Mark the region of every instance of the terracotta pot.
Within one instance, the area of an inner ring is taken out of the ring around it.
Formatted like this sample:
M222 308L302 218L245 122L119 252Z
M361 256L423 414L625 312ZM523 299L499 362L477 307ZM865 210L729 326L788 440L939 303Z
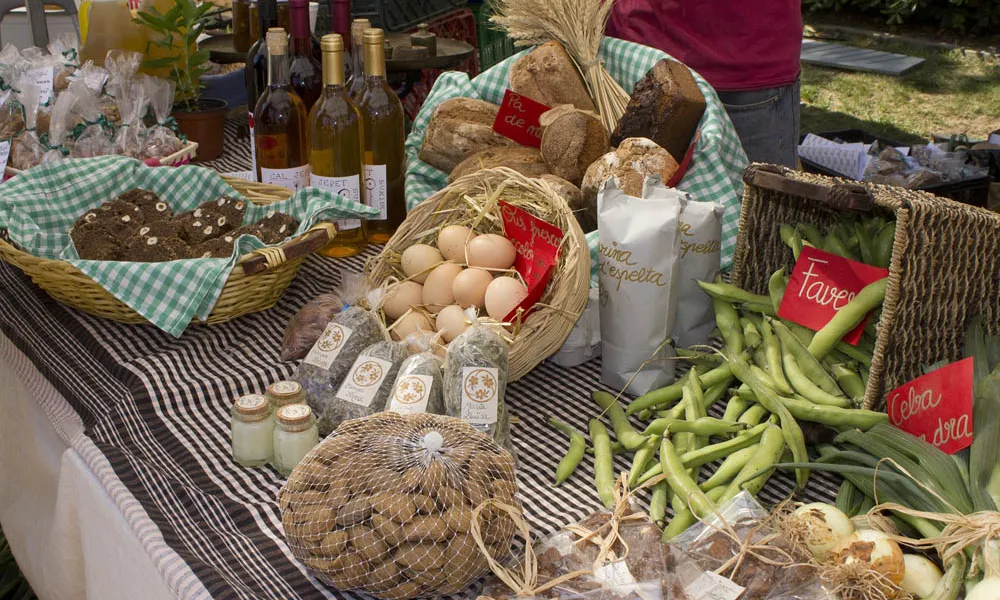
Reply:
M224 126L227 107L227 103L221 100L208 98L199 99L197 110L193 111L176 110L171 114L177 122L179 130L190 140L198 143L197 160L208 161L217 159L223 154Z

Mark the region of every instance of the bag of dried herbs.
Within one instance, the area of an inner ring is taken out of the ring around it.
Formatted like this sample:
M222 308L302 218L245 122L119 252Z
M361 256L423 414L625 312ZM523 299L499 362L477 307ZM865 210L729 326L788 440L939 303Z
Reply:
M441 361L433 352L434 341L424 333L411 334L404 342L413 354L404 361L397 374L386 410L406 415L423 413L445 415L443 392L443 377L441 369Z

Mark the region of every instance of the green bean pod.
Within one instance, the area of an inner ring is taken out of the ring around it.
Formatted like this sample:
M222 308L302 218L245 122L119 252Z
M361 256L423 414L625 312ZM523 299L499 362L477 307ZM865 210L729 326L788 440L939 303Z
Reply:
M813 246L819 248L822 246L823 240L822 234L816 226L808 223L799 223L796 227L802 235L803 239Z
M760 315L775 316L776 312L769 301L765 302L753 302L743 303L738 306L743 310L745 314L751 314L756 313Z
M859 372L842 364L836 364L831 367L832 373L840 386L850 397L853 401L855 406L861 406L864 400L866 387Z
M722 417L723 421L733 422L738 420L741 415L745 412L750 405L750 401L745 400L737 395L731 398L728 402L724 413Z
M877 424L888 422L888 416L884 413L861 409L847 409L829 406L817 405L802 399L781 397L780 401L785 406L795 419L817 423L840 430L855 428L865 431Z
M845 246L841 240L836 234L831 232L827 234L823 240L821 248L825 251L847 259L853 260L854 258L850 250Z
M706 492L721 486L728 486L739 473L757 450L757 446L752 446L735 452L728 456L714 473L706 480L700 484L701 489Z
M680 511L676 511L673 519L669 522L664 530L661 540L665 544L697 522L697 518L693 514L686 506ZM705 493L706 497L713 503L717 503L721 500L722 494L726 488L719 487Z
M781 345L769 321L764 319L761 327L761 331L765 358L768 372L774 381L774 389L778 392L785 395L791 395L793 391L785 376L782 364L782 356Z
M777 384L773 377L766 371L755 365L749 365L750 370L754 377L755 377L763 384L772 389L777 389Z
M751 427L758 425L769 413L761 404L755 404L749 408L739 418L738 423Z
M611 451L612 455L618 455L627 452L627 450L624 445L617 441L616 441L611 444ZM589 455L594 455L594 450L593 446L588 445L585 452Z
M625 412L629 416L648 408L659 407L681 399L683 391L683 381L679 381L670 385L649 392L637 398L629 404ZM725 363L703 374L699 378L702 387L707 388L729 379L733 376L729 363Z
M638 486L639 479L646 470L650 462L654 459L659 446L659 437L651 436L647 442L635 453L629 473L628 485L632 488Z
M857 236L862 263L875 266L875 257L873 249L871 233L865 231L863 225L859 223L855 223L854 227Z
M659 527L662 527L666 516L666 509L669 492L669 488L666 481L661 481L653 486L651 495L649 512L650 520Z
M688 473L681 460L680 456L669 438L663 438L660 445L660 458L662 467L666 480L673 492L684 500L697 516L704 517L715 512L715 506L698 487L696 482Z
M757 303L768 303L769 299L765 296L754 294L729 283L717 282L712 283L699 281L697 283L701 289L712 298L732 304Z
M733 378L729 377L725 381L712 385L705 389L702 400L703 411L707 414L710 409L721 399L728 389Z
M739 315L737 311L731 303L713 297L712 302L715 313L717 326L727 348L736 353L742 352L745 346L745 340L743 339L742 328L739 322Z
M752 428L728 440L707 446L695 451L686 452L681 455L682 464L688 469L702 466L711 462L725 458L737 451L756 445L769 424L765 423ZM636 487L663 473L662 466L658 461L642 475L637 482Z
M602 503L611 510L615 502L613 489L614 485L614 472L613 459L610 446L610 438L606 428L598 419L590 419L589 424L589 433L594 449L595 486Z
M555 484L557 486L567 480L575 471L584 456L586 447L586 439L584 435L565 423L550 417L549 422L552 427L569 435L569 445L567 453L557 466Z
M781 305L788 281L785 275L784 267L773 273L769 280L768 285L769 297L771 301L773 309L777 313Z
M711 417L703 417L690 421L682 419L678 420L658 419L652 422L643 433L647 435L663 436L667 433L690 433L702 437L718 436L742 432L750 427L746 424L734 422L729 422Z
M745 317L743 317L739 320L743 329L744 340L747 347L755 348L761 344L762 340L760 332L754 323Z
M807 348L783 322L772 319L770 323L782 346L783 358L783 366L791 384L791 376L788 372L788 363L784 359L791 355L795 358L797 365L806 377L827 393L836 396L844 396L842 392L832 377L814 355L810 354Z
M646 438L635 431L628 419L624 410L613 395L603 391L597 390L592 393L593 400L604 410L612 424L617 439L624 445L626 449L634 451L641 447L646 442Z
M885 297L887 285L887 278L883 278L868 285L864 288L845 306L836 312L833 318L819 331L815 334L808 348L809 353L820 360L829 353L844 336L860 324L870 312L882 304Z
M896 226L895 222L889 222L880 230L876 238L875 244L872 249L873 253L872 257L875 265L882 268L888 268L891 260L893 247L895 239Z
M782 224L779 228L779 234L782 240L792 251L794 259L798 261L798 259L803 247L803 242L800 233L791 225Z
M734 497L742 490L746 490L754 496L758 493L773 472L773 465L777 464L785 448L785 443L781 427L770 425L761 438L760 443L753 454L729 485L718 502L723 503ZM747 481L742 480L766 470L766 471Z
M796 358L791 353L786 353L783 357L785 371L794 390L810 401L821 405L847 408L851 406L851 400L843 395L837 396L829 394L811 381L802 371Z

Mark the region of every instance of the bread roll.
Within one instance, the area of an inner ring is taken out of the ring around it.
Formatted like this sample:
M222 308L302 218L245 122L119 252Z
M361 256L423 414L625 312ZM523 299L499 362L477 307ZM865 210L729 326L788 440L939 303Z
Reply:
M435 110L428 125L419 155L420 160L449 174L461 162L475 153L491 148L515 146L515 142L493 131L492 126L500 107L481 100L466 98L454 98L442 102Z
M569 105L562 105L543 114L540 119L540 124L544 127L540 151L551 172L579 187L588 166L609 150L609 134L597 114L576 109Z
M537 177L549 172L549 168L537 149L520 145L516 146L486 149L470 156L455 167L448 179L450 183L465 175L483 169L499 167L508 167L528 177Z
M607 153L589 167L584 177L581 189L588 218L592 218L596 223L597 213L597 195L603 182L612 177L616 178L618 188L627 194L636 197L641 197L645 176L658 175L664 183L668 182L679 168L678 164L668 152L649 139L636 137L624 140L617 150Z
M596 108L588 93L583 80L569 55L560 43L553 41L539 46L513 64L509 73L509 86L512 92L529 98L550 107L555 107L562 104L571 104L579 109L596 112Z
M595 221L591 220L586 213L582 198L582 194L580 188L568 181L562 178L552 174L543 174L539 178L549 183L560 196L566 201L580 225L585 233L595 230L597 225Z

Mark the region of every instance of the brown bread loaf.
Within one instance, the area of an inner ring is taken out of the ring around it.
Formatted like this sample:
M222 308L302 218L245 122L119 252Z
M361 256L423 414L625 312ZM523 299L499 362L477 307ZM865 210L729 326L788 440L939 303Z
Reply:
M507 167L519 172L528 177L537 177L549 172L549 168L543 159L538 149L516 145L516 146L487 149L472 155L454 168L448 180L450 183L467 174L483 169L499 167Z
M419 155L420 160L445 172L450 173L461 162L472 155L486 149L516 145L513 141L493 131L492 126L500 107L481 100L466 98L454 98L442 102L435 110L428 125Z
M543 114L539 123L544 127L540 150L542 156L550 168L550 172L574 184L579 186L588 167L609 150L609 134L597 114L576 109L569 105L562 105Z
M589 232L595 230L597 226L596 221L591 221L586 213L580 188L572 183L562 178L552 174L546 174L539 177L541 179L549 183L557 193L566 201L584 232Z
M612 144L619 145L623 139L634 137L647 137L665 149L678 161L682 160L695 134L706 106L706 102L689 69L681 63L666 58L654 65L636 85L625 112L611 137Z
M539 46L513 64L509 73L509 86L512 92L529 98L552 108L561 104L571 104L577 108L594 112L597 110L587 91L585 84L568 53L559 42L552 41Z

